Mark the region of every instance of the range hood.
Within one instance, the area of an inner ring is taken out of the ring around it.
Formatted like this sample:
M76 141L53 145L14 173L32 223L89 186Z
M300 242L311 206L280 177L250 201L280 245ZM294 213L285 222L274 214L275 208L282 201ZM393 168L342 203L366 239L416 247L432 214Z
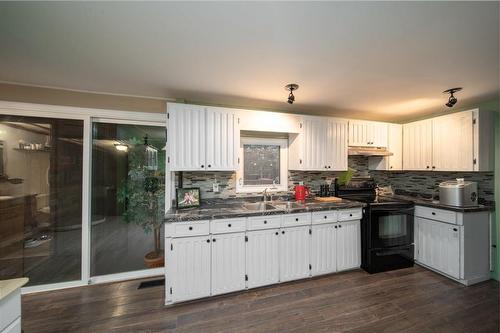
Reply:
M352 146L348 148L348 155L352 155L371 156L377 156L382 157L387 156L391 156L394 154L386 149L388 148L382 147L356 147Z

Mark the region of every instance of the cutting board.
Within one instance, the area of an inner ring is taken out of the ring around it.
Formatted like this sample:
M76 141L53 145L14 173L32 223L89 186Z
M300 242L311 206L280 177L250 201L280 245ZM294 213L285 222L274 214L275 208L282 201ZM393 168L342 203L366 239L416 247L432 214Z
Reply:
M336 197L315 197L315 200L323 202L341 202L342 200L342 198Z

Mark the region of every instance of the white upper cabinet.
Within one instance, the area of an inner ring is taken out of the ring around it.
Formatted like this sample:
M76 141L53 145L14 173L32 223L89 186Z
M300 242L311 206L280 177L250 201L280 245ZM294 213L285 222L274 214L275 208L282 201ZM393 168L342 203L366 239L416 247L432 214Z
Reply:
M229 171L238 169L238 162L239 140L238 119L235 113L228 109L213 107L208 107L206 110L206 167L207 170Z
M406 124L403 125L403 170L431 170L432 162L432 119L426 119L428 120L419 121Z
M168 103L168 109L167 148L169 152L168 157L168 162L172 171L183 170L205 170L205 128L205 112L204 107L200 106L183 104L174 104Z
M349 146L366 147L387 147L388 143L388 124L386 123L369 121L351 120L349 122Z
M410 123L403 125L403 170L449 171L492 171L494 157L493 149L493 117L492 113L475 109Z
M473 116L472 112L459 112L449 115L433 118L432 131L432 169L442 171L469 171L473 170Z
M168 112L167 139L168 161L171 171L191 171L202 170L225 171L238 169L239 134L238 119L235 112L231 109L172 103L167 103Z
M325 171L343 170L347 170L347 136L348 124L346 120L332 118L316 117L302 117L300 124L301 131L297 134L290 134L289 141L289 170L296 170Z
M403 152L403 125L399 124L388 124L388 144L387 148L389 152L393 153L393 155L385 157L369 157L369 170L379 170L398 171L402 170Z

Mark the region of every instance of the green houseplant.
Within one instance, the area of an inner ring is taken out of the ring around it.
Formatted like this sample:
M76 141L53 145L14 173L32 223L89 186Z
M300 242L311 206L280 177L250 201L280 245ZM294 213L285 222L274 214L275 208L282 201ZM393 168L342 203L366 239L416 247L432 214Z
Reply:
M118 189L118 202L124 205L123 221L127 223L133 223L141 227L146 234L153 233L154 241L154 249L145 255L144 259L147 267L160 267L164 265L164 255L161 246L161 236L160 232L163 221L165 196L165 180L164 168L158 166L158 150L148 144L147 136L143 142L134 138L128 141L128 171L127 178L123 180Z

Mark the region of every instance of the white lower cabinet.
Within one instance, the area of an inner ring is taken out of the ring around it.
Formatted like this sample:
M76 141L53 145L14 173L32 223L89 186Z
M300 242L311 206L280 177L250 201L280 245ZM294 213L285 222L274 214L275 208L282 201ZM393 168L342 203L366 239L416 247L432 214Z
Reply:
M247 283L247 287L250 288L278 283L280 278L279 273L279 229L266 229L268 230L251 231L247 233L246 251Z
M460 235L463 227L420 217L415 218L417 229L417 261L432 268L436 269L456 279L460 279Z
M170 304L252 288L305 278L359 267L361 247L360 240L360 220L350 220L361 218L361 210L346 210L293 214L285 216L278 215L208 221L174 222L166 225L165 255L166 259L166 304Z
M301 226L297 227L284 228L280 230L279 241L279 274L281 282L295 280L310 276L310 226Z
M239 233L218 234L212 236L211 261L212 268L211 285L211 294L215 295L232 292L245 289L246 285L245 278L246 265L245 264L245 232L237 232Z
M211 291L211 241L210 236L202 236L175 238L171 239L170 244L170 251L166 251L167 255L166 264L169 268L166 278L166 286L170 286L167 292L171 295L167 295L167 301L170 297L171 302L177 302L209 296Z
M337 257L337 271L341 271L360 267L361 263L361 247L360 224L360 220L355 220L353 221L339 222L338 224L336 240L337 250L336 249Z
M311 250L311 272L312 276L327 274L335 272L337 269L337 258L336 229L337 223L330 223L326 224L312 225Z

